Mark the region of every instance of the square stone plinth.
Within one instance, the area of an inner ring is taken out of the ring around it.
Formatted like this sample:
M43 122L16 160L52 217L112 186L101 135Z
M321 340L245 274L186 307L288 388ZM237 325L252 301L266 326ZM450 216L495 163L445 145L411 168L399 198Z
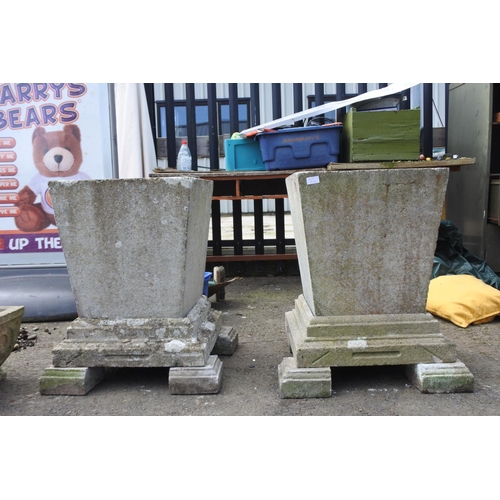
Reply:
M205 296L201 296L197 303L185 318L138 318L117 320L77 318L67 329L67 338L52 350L52 363L54 367L164 367L187 366L204 366L214 347L221 328L221 313L212 309L209 301Z
M402 365L421 363L456 362L456 346L439 332L439 322L429 314L408 314L341 316L314 316L302 294L295 302L295 308L285 314L286 333L298 368L307 368L346 366Z

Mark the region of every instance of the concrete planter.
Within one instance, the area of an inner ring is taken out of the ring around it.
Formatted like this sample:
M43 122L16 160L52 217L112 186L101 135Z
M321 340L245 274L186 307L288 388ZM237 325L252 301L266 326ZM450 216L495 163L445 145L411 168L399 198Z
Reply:
M208 362L221 331L222 321L220 312L213 310L207 297L202 295L213 186L211 182L187 176L155 179L84 180L48 183L79 317L68 327L66 339L52 350L52 365L41 379L40 390L42 394L83 395L103 379L105 367L170 367L169 376L184 375L183 368L195 368L175 386L176 393L188 393L205 385L207 393L212 393L214 384L219 388L221 363Z
M282 397L316 397L322 390L309 386L324 383L324 368L343 366L364 366L387 365L430 366L433 375L444 367L450 375L444 389L453 392L466 386L456 383L457 371L448 368L457 361L456 346L441 334L438 321L426 312L426 303L435 247L448 177L447 168L398 168L328 172L299 172L286 179L296 242L303 292L296 301L294 309L285 314L286 331L294 358L281 366L280 381ZM470 375L466 389L471 390Z
M5 361L9 356L16 342L18 335L24 310L24 306L0 306L0 367ZM0 368L0 380L3 378Z

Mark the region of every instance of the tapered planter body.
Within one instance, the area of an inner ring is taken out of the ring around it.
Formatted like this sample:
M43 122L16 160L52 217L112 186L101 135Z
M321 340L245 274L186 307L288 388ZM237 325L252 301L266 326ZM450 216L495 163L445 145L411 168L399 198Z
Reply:
M79 318L107 318L184 317L199 299L203 286L211 203L212 183L189 177L51 182L50 191Z

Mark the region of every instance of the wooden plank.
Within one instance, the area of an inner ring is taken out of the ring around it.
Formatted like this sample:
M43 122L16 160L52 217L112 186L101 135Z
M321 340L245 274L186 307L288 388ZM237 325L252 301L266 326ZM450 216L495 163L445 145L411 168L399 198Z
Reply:
M185 175L192 175L209 180L244 180L248 179L255 180L263 180L271 178L285 178L294 173L303 171L314 172L341 170L360 170L379 169L402 168L427 168L446 167L452 170L457 167L472 165L476 164L476 158L461 157L456 159L405 161L371 162L341 163L331 163L326 166L321 168L300 169L273 171L227 171L223 170L217 171L202 171L182 172L172 168L156 168L150 177L163 177Z
M470 165L474 165L476 161L475 158L462 157L457 159L429 160L413 161L373 162L341 163L331 163L326 167L328 171L343 170L359 170L382 169L409 168L427 168L446 167L451 169L458 167Z
M325 167L320 168L270 171L228 171L224 170L214 171L198 171L182 172L172 168L161 169L156 167L149 177L163 177L183 175L194 175L206 179L241 180L250 179L255 180L273 178L285 178L294 173L305 170L310 171L326 171Z

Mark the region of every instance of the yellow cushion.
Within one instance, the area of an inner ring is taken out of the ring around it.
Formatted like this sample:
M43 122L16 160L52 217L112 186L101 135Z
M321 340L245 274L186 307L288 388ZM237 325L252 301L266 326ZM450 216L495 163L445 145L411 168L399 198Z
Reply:
M485 323L493 320L500 312L500 291L472 275L446 275L435 278L430 281L426 309L430 313L448 320L461 327L465 328L471 324Z

